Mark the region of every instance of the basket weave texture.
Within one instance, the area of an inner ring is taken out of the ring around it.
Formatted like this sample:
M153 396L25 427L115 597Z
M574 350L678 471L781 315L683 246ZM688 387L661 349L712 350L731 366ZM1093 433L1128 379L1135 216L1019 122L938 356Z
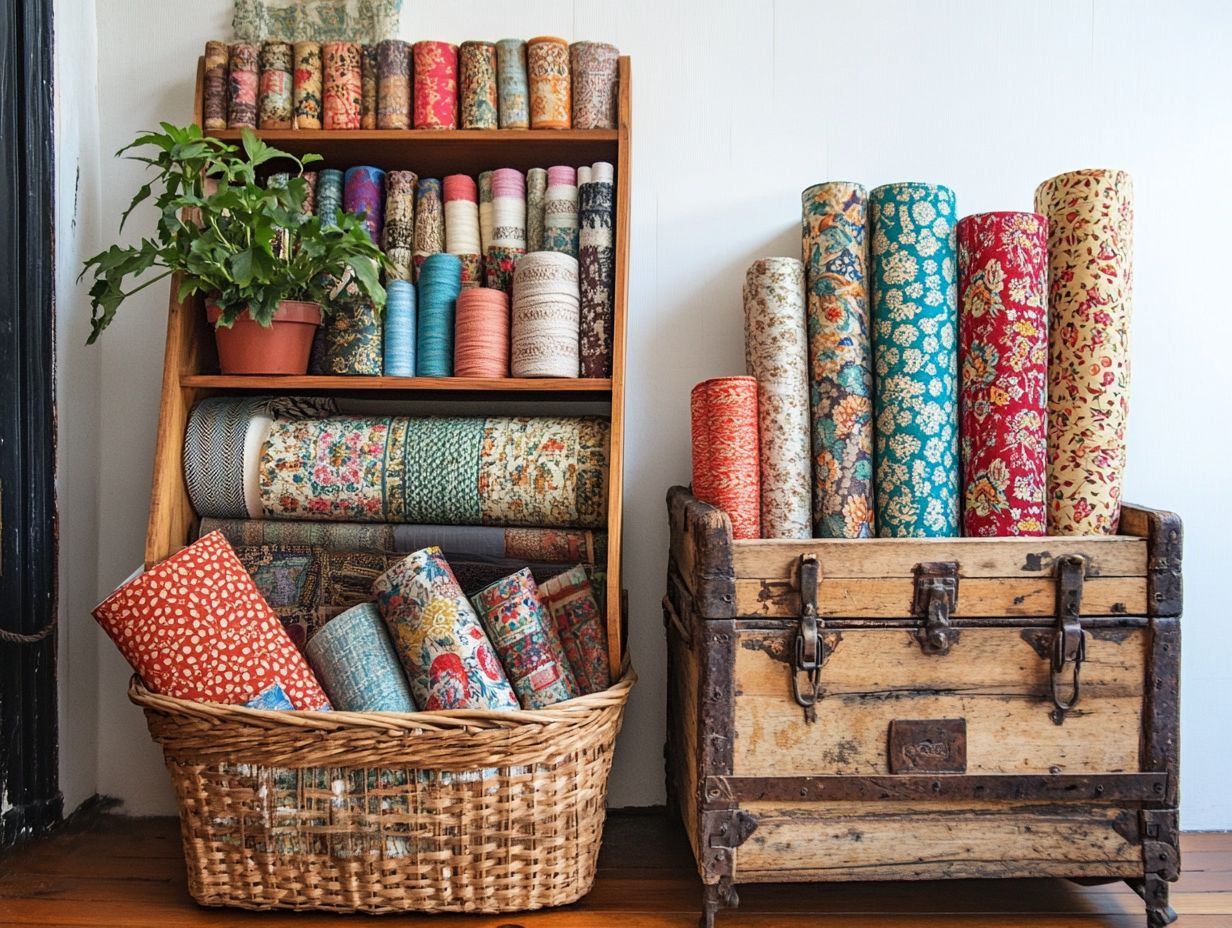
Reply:
M190 892L199 903L257 909L307 909L346 912L507 912L568 904L584 896L593 884L605 813L605 800L614 744L636 675L627 665L621 680L607 690L539 710L512 712L458 710L430 713L273 712L186 701L150 693L134 676L128 697L144 709L151 735L162 747L177 796Z

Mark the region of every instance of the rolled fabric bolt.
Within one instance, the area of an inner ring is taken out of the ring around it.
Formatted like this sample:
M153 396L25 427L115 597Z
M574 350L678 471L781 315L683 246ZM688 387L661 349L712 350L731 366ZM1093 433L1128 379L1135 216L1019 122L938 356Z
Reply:
M485 281L486 279L486 264L488 252L491 245L493 227L492 206L492 170L479 173L477 180L478 209L481 252L485 266Z
M323 70L321 44L315 41L305 40L294 43L293 101L294 105L294 124L296 129L321 129L322 123Z
M964 217L957 225L959 295L960 441L963 489L962 527L964 536L1044 535L1046 519L1047 442L1046 427L1048 334L1047 321L1047 220L1030 212L994 212Z
M605 621L596 599L585 566L577 565L568 571L544 581L539 587L539 593L556 626L567 661L573 672L581 693L588 694L609 688L612 683Z
M757 382L753 377L721 377L701 382L694 387L691 396L692 488L696 497L727 512L732 525L733 537L740 539L760 538L760 497L757 401Z
M387 273L388 279L413 281L414 222L414 201L418 177L411 171L389 171L386 176L386 196L382 247L391 266Z
M529 91L527 71L527 52L526 43L519 39L503 39L496 43L497 61L499 125L503 129L525 129L530 127L529 104Z
M333 618L307 642L304 652L335 710L357 712L415 712L415 704L405 675L380 612L375 603L364 603L347 610Z
M756 260L746 273L743 293L746 369L758 382L761 525L763 538L812 538L811 475L811 434L806 323L805 274L803 263L795 258L775 257Z
M530 95L530 128L535 129L567 129L571 127L571 109L570 68L568 43L563 39L555 37L537 37L527 41L527 70Z
M234 43L229 48L228 93L228 128L257 128L257 114L259 71L259 49L255 43Z
M337 214L343 207L344 181L344 174L341 170L328 168L318 171L316 195L316 214L320 216L322 225L334 225L337 221Z
M548 169L548 187L545 194L544 217L544 235L543 250L558 252L577 257L578 241L578 194L575 169L567 166L556 166Z
M445 229L441 180L434 178L423 178L418 183L415 196L414 220L415 224L413 262L417 282L422 265L428 256L444 251Z
M551 252L538 252L522 256L517 262L514 275L511 329L511 369L513 377L579 377L578 330L579 321L577 261L569 256Z
M362 92L362 57L360 45L348 42L329 42L322 46L323 74L323 127L328 130L344 130L359 129L361 124Z
M378 245L382 240L383 212L385 196L385 172L379 168L368 166L359 166L348 169L345 174L344 185L344 208L346 212L362 216L372 242Z
M1035 211L1046 216L1049 224L1048 505L1048 533L1055 536L1116 533L1120 517L1130 383L1130 330L1132 314L1133 186L1127 172L1108 169L1090 169L1061 174L1039 185L1035 195Z
M217 41L208 41L205 46L203 87L202 94L202 109L203 127L207 130L222 130L227 128L228 64L229 52L225 42Z
M454 377L502 378L509 376L510 354L510 311L508 295L502 291L488 288L472 288L459 292L456 305L454 359Z
M416 375L423 377L448 377L453 375L453 364L456 304L461 288L461 262L456 255L440 252L426 257L419 274L416 365Z
M377 46L364 43L361 47L361 92L360 127L364 129L377 129L378 83L378 67Z
M445 228L445 251L458 256L461 262L461 286L465 288L482 285L481 239L479 226L477 185L473 177L463 174L444 177L443 188Z
M411 48L409 43L398 39L385 39L377 45L378 72L377 100L377 127L381 129L409 129L411 125Z
M532 168L527 171L526 182L526 251L544 251L545 204L548 179L547 171L542 168Z
M526 215L525 180L520 171L508 168L494 170L492 177L492 238L486 258L486 282L488 287L510 292L512 288L514 266L519 257L526 253Z
M414 78L413 84L414 106L414 128L419 129L457 129L457 47L446 42L420 41L413 46Z
M291 44L283 41L267 40L262 45L260 54L259 125L261 129L290 129L293 123L292 82L293 52Z
M383 375L414 377L416 370L416 341L417 337L416 298L414 286L408 280L391 280L386 285L387 298L383 321L384 332L383 347Z
M487 42L466 41L459 48L459 75L460 123L461 129L494 129L498 127L498 94L496 45Z
M275 257L280 257L286 254L289 248L289 229L279 228L271 241L271 249ZM291 178L288 172L277 172L269 176L266 181L267 188L274 189L287 189Z
M572 127L576 129L616 129L617 119L619 78L618 73L619 50L611 44L582 41L570 45L570 77L572 100Z
M327 374L344 375L380 376L383 372L383 330L381 320L374 305L367 298L331 299L332 312L327 315L322 326L324 345L324 367Z
M306 192L302 207L302 213L306 215L315 215L315 207L316 189L318 181L318 176L317 172L311 171L304 171L301 176L305 183L306 187Z
M614 171L608 162L596 162L589 171L590 179L579 186L578 251L581 307L580 330L581 377L610 378L612 369L612 343L614 327L615 251L614 242Z

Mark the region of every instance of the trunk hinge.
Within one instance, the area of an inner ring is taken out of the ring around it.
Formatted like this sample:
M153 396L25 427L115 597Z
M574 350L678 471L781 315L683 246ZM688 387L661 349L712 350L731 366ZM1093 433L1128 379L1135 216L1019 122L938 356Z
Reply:
M800 561L799 584L801 608L798 627L794 642L794 655L792 679L792 688L795 701L811 713L819 697L820 689L820 673L824 658L821 630L825 622L818 617L817 594L819 575L819 567L815 554L803 554ZM800 678L801 674L805 675L807 683L802 688Z
M1174 881L1180 877L1179 839L1176 809L1144 809L1139 811L1144 867L1145 873L1156 875L1163 880Z
M1052 714L1054 722L1061 724L1066 713L1078 704L1081 695L1080 674L1085 657L1085 632L1081 626L1080 613L1086 566L1085 558L1077 554L1057 558L1055 565L1057 588L1057 618L1052 648L1050 672L1050 689L1055 708ZM1062 695L1063 680L1068 667L1069 672L1068 695Z
M952 613L956 609L959 583L957 562L931 562L918 564L914 568L914 588L912 614L922 622L916 636L924 653L946 655L959 634L950 621Z
M747 812L740 810L733 810L729 812L714 812L708 816L711 827L707 837L707 847L714 849L735 849L744 843L757 828L757 820Z

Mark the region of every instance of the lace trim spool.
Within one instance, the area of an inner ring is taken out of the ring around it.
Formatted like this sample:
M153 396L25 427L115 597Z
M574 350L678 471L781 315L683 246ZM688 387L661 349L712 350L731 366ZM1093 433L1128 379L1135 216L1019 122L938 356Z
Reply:
M538 252L525 255L518 259L514 275L514 295L511 328L511 369L514 377L577 377L579 373L578 335L579 307L577 260L569 256L552 252Z

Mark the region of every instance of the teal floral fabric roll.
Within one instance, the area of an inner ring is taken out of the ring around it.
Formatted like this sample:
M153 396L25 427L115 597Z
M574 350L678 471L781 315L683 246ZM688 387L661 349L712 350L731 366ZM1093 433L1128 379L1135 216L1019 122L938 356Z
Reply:
M872 316L875 387L876 464L875 483L877 529L880 537L951 537L959 534L959 471L957 449L957 355L956 202L954 192L943 186L919 183L898 183L875 188L870 197L871 226Z
M336 710L363 712L415 712L415 707L408 683L378 608L369 601L353 607L330 621L307 642L305 654Z

